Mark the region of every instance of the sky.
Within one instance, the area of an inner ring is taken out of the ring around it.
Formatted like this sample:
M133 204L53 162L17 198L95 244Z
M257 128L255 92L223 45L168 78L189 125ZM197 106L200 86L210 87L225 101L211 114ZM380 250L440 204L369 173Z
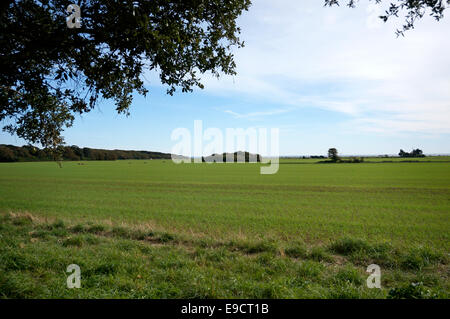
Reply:
M397 38L394 31L404 23L401 18L384 23L377 18L384 8L367 1L360 1L357 8L351 9L342 3L340 7L323 7L323 1L313 0L254 0L250 9L239 18L238 23L242 30L240 37L245 41L245 47L234 51L237 75L215 78L206 73L202 78L205 89L195 89L193 93L177 93L173 96L166 95L166 88L159 83L157 74L146 72L144 81L150 92L146 97L136 95L130 110L131 116L118 115L110 101L103 101L97 109L76 118L74 125L63 133L67 144L83 147L170 152L176 141L171 140L171 133L177 128L183 127L193 131L195 120L203 120L203 128L219 128L225 132L225 128L279 128L279 155L325 155L330 147L336 147L340 154L355 155L397 154L400 149L409 150L420 147L426 154L450 154L450 42L448 36L450 21L448 16L438 22L427 16L417 22L414 29ZM1 131L0 144L25 145L25 141Z

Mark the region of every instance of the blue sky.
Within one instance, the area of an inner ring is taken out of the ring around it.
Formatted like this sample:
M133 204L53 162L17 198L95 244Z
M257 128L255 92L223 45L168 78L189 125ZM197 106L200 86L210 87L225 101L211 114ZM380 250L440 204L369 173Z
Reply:
M94 111L76 119L74 126L64 132L66 144L109 149L134 149L170 152L175 142L170 139L173 130L181 126L193 130L194 120L203 120L203 127L232 128L280 128L280 155L326 154L329 147L336 147L341 154L397 154L400 148L407 150L418 147L426 153L450 153L450 42L448 38L450 20L447 16L439 23L427 17L417 22L416 29L408 32L404 38L396 38L394 31L403 23L401 19L384 24L376 18L383 8L362 0L356 9L341 7L324 8L322 0L285 1L254 0L252 7L239 20L246 47L235 51L238 75L231 77L224 76L218 80L208 74L203 76L204 90L197 89L192 93L178 93L173 96L166 96L166 88L160 85L156 74L147 73L145 79L150 91L148 97L135 96L129 117L116 114L112 103L105 101ZM1 132L0 143L23 145L25 141Z

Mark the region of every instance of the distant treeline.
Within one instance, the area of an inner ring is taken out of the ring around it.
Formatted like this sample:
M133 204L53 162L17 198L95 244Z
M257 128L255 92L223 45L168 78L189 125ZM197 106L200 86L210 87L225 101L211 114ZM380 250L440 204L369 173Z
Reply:
M118 160L141 159L171 159L171 154L157 152L143 151L113 150L82 148L74 145L72 146L64 146L59 149L60 159L73 161L82 160ZM33 161L49 161L54 160L53 156L49 151L28 145L20 147L11 145L0 145L0 162Z
M425 157L422 150L418 149L414 149L410 152L406 152L401 149L398 155L401 157Z

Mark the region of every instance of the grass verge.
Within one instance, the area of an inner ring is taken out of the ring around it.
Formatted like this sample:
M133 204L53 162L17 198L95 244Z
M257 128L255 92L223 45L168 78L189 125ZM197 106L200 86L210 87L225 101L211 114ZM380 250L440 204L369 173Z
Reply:
M0 297L5 298L448 298L449 284L448 276L449 272L447 255L424 246L412 247L406 251L385 243L372 244L365 241L352 238L343 238L325 245L308 246L301 241L288 243L260 240L254 241L237 239L221 241L203 237L174 234L159 230L138 228L127 225L111 225L107 223L71 222L64 220L46 220L30 214L9 214L0 214ZM366 287L366 266L372 263L378 263L382 269L382 289L370 289ZM69 264L78 264L81 269L81 289L68 289L66 285L67 276L66 269Z

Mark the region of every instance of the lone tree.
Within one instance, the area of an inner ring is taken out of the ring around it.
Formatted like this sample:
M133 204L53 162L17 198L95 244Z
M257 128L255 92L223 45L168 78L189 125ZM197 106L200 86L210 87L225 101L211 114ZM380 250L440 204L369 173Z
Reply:
M333 162L337 162L339 159L338 152L336 148L330 148L328 151L328 158L330 158Z
M446 5L450 5L450 0L397 0L395 1L391 0L389 9L385 11L385 14L379 17L385 22L392 17L398 17L400 13L403 13L405 17L405 21L402 29L396 31L397 36L401 35L403 36L405 31L413 29L416 20L420 19L427 13L438 21L443 18ZM340 2L344 2L351 8L355 7L358 0L347 0L343 1L335 0L325 0L325 6L339 5ZM369 0L377 4L381 4L383 0Z
M28 0L3 0L0 6L0 121L8 120L9 124L2 129L32 143L39 143L44 147L54 148L64 143L61 133L65 127L70 127L76 115L88 112L96 106L100 98L114 100L117 112L128 114L133 91L146 96L147 90L142 79L146 71L155 70L159 73L160 81L168 87L167 93L172 95L178 86L183 92L192 91L193 87L203 88L198 74L209 72L216 76L223 74L235 74L235 63L230 48L244 46L238 36L240 32L235 20L250 6L250 0L170 0L135 1L127 0L115 1L83 0L75 1L81 10L81 28L69 28L66 20L69 15L66 11L71 1L55 0L38 1Z

